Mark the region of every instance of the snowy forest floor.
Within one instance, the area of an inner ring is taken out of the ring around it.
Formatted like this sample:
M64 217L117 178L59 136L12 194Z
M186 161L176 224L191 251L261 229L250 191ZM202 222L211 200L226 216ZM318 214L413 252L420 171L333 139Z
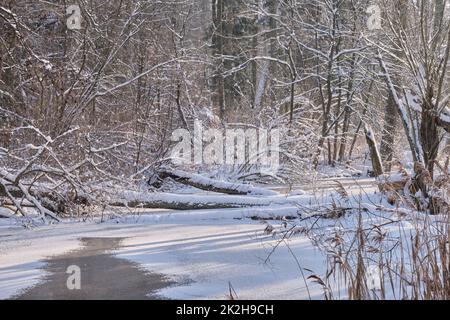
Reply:
M289 195L279 196L280 201L266 207L183 211L147 209L110 209L104 217L94 217L85 222L74 219L66 219L61 223L50 225L36 225L35 221L23 219L0 219L0 299L13 298L46 281L51 271L48 266L50 260L78 251L86 238L122 238L120 246L110 249L109 253L116 258L127 260L150 275L163 275L171 282L148 295L171 299L331 299L346 299L357 295L377 299L396 299L410 297L423 289L413 284L415 261L411 255L411 244L416 234L432 226L429 236L441 232L438 226L448 227L448 218L441 216L432 217L402 208L395 208L386 203L371 179L349 179L324 181L316 188L296 186ZM81 266L81 287L84 281L94 282L105 275L96 274L83 278L83 267ZM114 273L111 272L111 290L114 290ZM277 186L278 191L288 191L289 187ZM106 267L102 272L108 274Z

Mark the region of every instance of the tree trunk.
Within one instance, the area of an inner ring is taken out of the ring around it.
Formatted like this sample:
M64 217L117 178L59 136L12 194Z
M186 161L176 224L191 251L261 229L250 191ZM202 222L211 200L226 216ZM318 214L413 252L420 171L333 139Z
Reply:
M387 103L385 107L385 113L383 133L380 148L382 160L385 162L387 171L391 171L391 163L393 159L395 138L396 129L398 125L398 114L397 107L394 100L393 94L390 91Z
M367 143L369 148L372 164L373 169L375 177L381 176L384 173L383 168L382 161L372 129L366 126L365 129L365 134Z
M224 13L224 5L223 0L212 0L212 9L214 33L212 39L213 54L215 55L216 63L216 67L214 71L213 82L213 87L214 91L213 96L213 104L219 111L220 120L225 121L225 86L223 72L223 63L224 45L223 41L224 25L223 17Z
M393 159L394 151L395 135L398 124L398 117L399 117L395 100L391 88L388 88L389 96L385 108L385 115L383 133L381 143L381 156L385 163L387 172L391 170L391 163ZM406 14L408 6L407 0L395 0L394 6L399 19L399 33L401 33L407 29L407 21ZM401 86L401 79L395 75L391 77L394 86ZM404 56L404 52L400 51L395 53L400 57ZM395 39L397 46L401 47L400 39Z
M434 172L435 161L438 155L440 141L437 123L437 118L434 110L426 107L427 106L422 106L423 110L420 131L420 137L426 169L427 169L433 178Z

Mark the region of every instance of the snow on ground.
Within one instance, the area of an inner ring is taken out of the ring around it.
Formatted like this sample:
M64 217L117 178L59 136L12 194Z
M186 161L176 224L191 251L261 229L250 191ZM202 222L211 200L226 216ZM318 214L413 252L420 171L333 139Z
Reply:
M266 261L276 242L272 236L263 234L265 226L258 222L222 220L206 220L190 223L188 227L178 223L160 225L166 232L143 235L127 239L124 247L118 252L118 256L137 262L149 270L170 275L177 281L185 284L164 289L159 294L168 297L178 299L227 299L230 283L240 299L308 299L309 295L300 271L288 249L282 246ZM304 267L313 268L324 264L323 256L317 251L305 237L289 240L289 245L296 255L301 256L301 262ZM311 291L312 298L320 299L321 288L315 287Z
M78 243L76 236L58 235L51 237L46 236L53 231L53 227L43 227L32 231L25 229L13 219L0 219L0 299L7 299L21 290L38 283L41 278L45 276L41 269L45 266L41 261L48 256L58 255L78 247Z
M413 213L390 207L377 192L375 187L365 184L363 189L357 181L339 184L345 191L331 191L328 185L320 192L287 197L283 205L281 198L265 207L184 211L162 210L137 210L117 209L112 217L104 223L65 221L59 224L36 226L29 230L9 219L0 219L0 298L5 299L37 283L44 276L42 260L78 248L80 237L124 237L123 246L114 253L117 257L134 261L149 271L166 275L179 284L159 291L160 296L175 299L227 299L231 285L239 299L323 299L324 288L311 279L304 279L313 274L324 278L330 265L326 255L341 249L351 251L355 241L355 232L360 221L367 235L367 258L374 261L367 272L377 274L376 263L379 251L370 252L375 247L393 254L393 263L404 255L397 244L401 237L410 238L413 229L418 229ZM347 298L345 284L339 283L339 279L328 279L335 299ZM339 214L339 208L344 208L344 215L325 219L316 218L317 214L333 213L334 207ZM291 236L284 238L282 233L291 227L300 230L308 229L312 233L296 232ZM400 298L401 292L387 291L387 298ZM293 216L297 216L301 211L301 220L288 220ZM378 234L383 234L383 244L378 244ZM249 218L268 218L266 222ZM336 244L335 237L343 240L340 244ZM406 213L411 219L403 219Z
M150 271L165 274L184 284L163 290L160 294L169 298L197 299L225 299L231 284L240 299L309 299L305 284L295 260L287 248L282 246L265 262L277 240L271 236L264 234L265 225L260 222L241 218L254 214L253 209L226 209L171 213L167 211L158 211L137 216L115 219L105 223L80 223L67 221L53 226L40 226L33 230L26 230L14 225L5 225L6 218L1 220L0 237L0 297L4 299L12 296L21 290L36 284L44 275L41 270L43 264L39 261L49 256L58 255L77 248L79 237L127 237L122 248L118 250L117 256L137 262ZM290 248L300 257L303 267L312 268L324 264L323 257L305 237L289 240ZM311 291L311 298L320 298L320 287ZM291 213L296 209L290 207L279 210Z

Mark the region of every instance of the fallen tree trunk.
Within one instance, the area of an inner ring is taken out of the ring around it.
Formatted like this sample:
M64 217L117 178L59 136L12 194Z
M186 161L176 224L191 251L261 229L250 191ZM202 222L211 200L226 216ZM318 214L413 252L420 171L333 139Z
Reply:
M242 195L197 195L187 194L145 193L129 191L119 191L118 193L111 190L107 190L102 189L103 194L109 194L108 198L103 201L110 206L135 208L156 209L190 210L213 209L227 209L249 207L263 207L278 204L295 203L294 198L287 199L284 197L271 196L263 197L253 197ZM55 197L50 193L33 191L32 192L28 191L28 193L40 201L42 206L46 207L53 212L64 213L64 208L56 209L53 205L45 204ZM9 194L15 198L19 199L26 198L22 190L16 188L8 187ZM5 189L0 183L0 196L7 196ZM30 202L30 205L22 204L21 207L35 207L35 204ZM61 199L63 206L67 204Z
M199 203L177 202L151 201L152 202L144 201L120 201L110 203L110 206L117 207L135 208L150 209L159 209L182 210L223 209L232 209L246 207L241 205L235 204L224 204L204 203L206 204Z
M17 201L17 198L11 195L7 189L6 192L6 197L10 199L16 208L24 217L28 214L24 211L22 207L23 207L21 203L23 199L27 200L39 213L40 211L41 217L45 220L47 216L59 222L60 218L57 216L57 212L48 208L54 209L54 203L50 202L46 199L42 199L36 196L31 194L23 185L19 184L18 187L21 192L22 192L23 196L21 202ZM0 183L1 185L1 180Z
M300 197L251 197L227 195L203 195L181 194L167 194L163 193L145 194L139 192L125 191L115 195L111 195L114 200L107 202L112 206L138 208L168 209L181 210L216 209L242 208L245 207L264 207L274 205L296 205Z
M151 186L160 187L160 181L170 178L179 183L197 188L202 190L233 195L250 195L273 196L278 194L276 192L262 188L255 187L251 185L239 183L227 182L208 178L203 176L169 168L163 168L158 171L157 181L153 182L150 182Z
M66 204L64 200L59 196L55 193L42 191L32 190L28 190L28 194L39 201L43 207L53 212L58 214L66 212ZM5 197L7 198L11 197L19 199L25 198L28 196L21 189L13 187L8 187L8 190L6 190L6 186L0 183L0 197Z

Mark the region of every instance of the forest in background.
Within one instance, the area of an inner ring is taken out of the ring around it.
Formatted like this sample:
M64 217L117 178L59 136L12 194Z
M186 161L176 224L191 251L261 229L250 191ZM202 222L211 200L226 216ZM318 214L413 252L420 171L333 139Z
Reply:
M0 7L0 205L26 216L26 207L33 207L43 216L58 218L73 206L85 203L104 203L108 190L114 187L131 188L144 185L170 163L171 137L174 130L181 128L192 131L196 119L211 128L264 128L280 130L280 169L277 176L263 177L254 166L197 165L183 166L183 170L210 175L226 172L231 179L290 183L301 180L326 167L353 167L370 157L372 175L381 176L394 170L403 170L405 179L400 187L390 184L387 191L402 191L416 208L432 212L448 210L448 186L450 111L449 59L450 23L450 3L446 0L375 0L268 0L104 1L100 0L46 1L2 0ZM79 8L81 28L72 28L77 11L66 11L71 4Z

